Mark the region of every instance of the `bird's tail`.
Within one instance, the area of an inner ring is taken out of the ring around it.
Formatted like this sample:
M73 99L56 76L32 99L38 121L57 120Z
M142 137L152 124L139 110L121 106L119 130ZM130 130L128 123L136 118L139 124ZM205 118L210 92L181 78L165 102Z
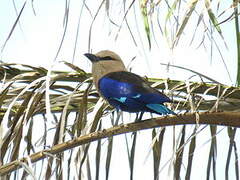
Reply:
M165 115L169 114L176 115L177 115L177 114L165 106L161 104L148 104L146 105L147 107L148 108L152 111L158 114Z
M165 106L161 104L147 104L146 106L153 112L161 115L165 115L170 114L174 115L183 120L185 119L180 115L171 110Z

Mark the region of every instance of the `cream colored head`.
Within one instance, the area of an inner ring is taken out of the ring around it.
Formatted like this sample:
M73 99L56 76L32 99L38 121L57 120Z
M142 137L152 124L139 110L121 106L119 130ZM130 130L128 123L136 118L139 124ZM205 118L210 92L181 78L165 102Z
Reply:
M103 77L105 75L112 72L125 71L127 71L120 57L115 53L111 51L107 50L103 50L95 54L92 54L88 53L84 54L92 63L92 68L93 80L96 87L98 90L98 83L99 79Z

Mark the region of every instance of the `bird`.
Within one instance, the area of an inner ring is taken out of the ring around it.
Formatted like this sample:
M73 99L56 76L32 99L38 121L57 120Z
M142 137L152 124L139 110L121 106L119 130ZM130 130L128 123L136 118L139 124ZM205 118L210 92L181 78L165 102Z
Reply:
M125 66L119 55L112 51L108 50L103 50L95 54L87 53L83 54L92 62L92 68L93 82L96 88L99 93L108 103L119 111L119 110L128 112L133 113L140 113L148 112L163 115L171 114L176 115L176 113L171 110L164 105L165 102L172 102L169 97L149 85L147 81L138 75L128 71Z

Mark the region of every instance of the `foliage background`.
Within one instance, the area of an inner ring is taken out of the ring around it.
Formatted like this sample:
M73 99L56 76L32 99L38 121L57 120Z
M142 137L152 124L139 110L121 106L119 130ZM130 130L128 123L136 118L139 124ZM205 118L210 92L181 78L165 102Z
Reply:
M239 38L238 1L202 1L198 0L152 1L76 1L64 0L66 1L33 1L17 2L2 1L0 19L3 23L0 40L2 45L1 54L2 63L0 67L1 85L0 105L1 111L1 161L0 174L4 174L3 178L19 179L28 177L38 179L66 179L88 179L92 178L99 179L129 179L163 178L176 179L182 178L189 179L218 179L222 177L226 179L239 179L238 146L239 133L236 128L227 127L227 125L239 127L239 107L240 101L238 85L240 81L239 68ZM172 108L178 113L210 112L209 116L199 113L193 116L184 115L181 117L192 125L175 126L175 121L170 117L168 122L171 127L163 127L153 128L155 121L160 123L156 126L164 126L164 118L153 115L145 114L143 119L153 118L151 129L143 131L134 131L150 127L141 122L138 129L134 129L135 123L119 128L133 133L114 137L120 130L111 129L107 139L103 139L105 131L87 136L89 133L109 128L117 124L115 119L120 118L118 124L126 124L135 120L135 114L124 113L119 118L106 103L99 98L91 84L90 64L82 55L87 52L97 52L103 49L110 49L117 52L131 71L146 76L152 85L173 98ZM4 171L10 172L18 166L23 168L6 175ZM202 120L216 125L198 125ZM78 141L75 145L65 142L69 140ZM76 137L90 137L88 142ZM223 122L224 126L215 126ZM36 163L30 163L35 158ZM217 111L224 111L219 115ZM23 156L28 158L20 160ZM204 168L199 168L200 163ZM88 144L92 140L98 140Z

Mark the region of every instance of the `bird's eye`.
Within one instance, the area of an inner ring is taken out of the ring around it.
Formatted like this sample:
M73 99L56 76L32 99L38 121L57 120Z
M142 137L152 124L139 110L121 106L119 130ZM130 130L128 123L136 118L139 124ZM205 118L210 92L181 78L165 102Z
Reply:
M105 57L100 57L100 60L112 60L114 59L110 56L103 56Z

